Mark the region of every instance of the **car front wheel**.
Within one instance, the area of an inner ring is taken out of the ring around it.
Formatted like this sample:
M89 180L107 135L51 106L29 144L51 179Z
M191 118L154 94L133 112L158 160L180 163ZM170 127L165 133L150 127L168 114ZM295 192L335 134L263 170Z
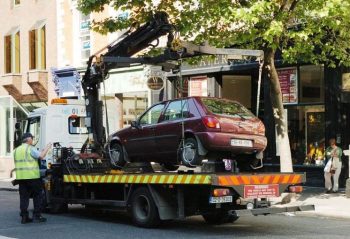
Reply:
M124 160L124 155L122 146L118 143L114 142L111 142L109 146L109 156L111 167L114 169L119 169L123 167L126 163L125 158Z
M180 149L180 158L182 162L182 164L188 167L193 167L199 165L201 165L202 161L202 157L203 156L199 155L198 144L195 138L187 138L183 141L185 142L181 142Z

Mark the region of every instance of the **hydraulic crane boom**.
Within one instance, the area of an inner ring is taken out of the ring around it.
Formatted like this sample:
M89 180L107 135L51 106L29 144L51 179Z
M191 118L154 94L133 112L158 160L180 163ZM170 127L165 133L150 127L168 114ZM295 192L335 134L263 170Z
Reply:
M150 46L152 42L160 37L168 34L168 44L172 43L173 35L172 33L173 29L172 25L168 21L166 13L157 13L150 21L129 34L123 39L115 44L107 46L107 52L101 56L102 61L92 62L98 56L94 55L89 58L88 66L82 81L82 86L86 99L86 108L87 116L91 121L91 127L89 127L93 137L93 151L101 153L105 140L105 135L103 125L103 121L102 112L103 102L101 101L99 92L100 84L110 69L121 67L120 63L114 62L109 62L103 59L105 58L112 57L127 57L128 59L135 54Z
M89 134L92 134L93 142L90 146L93 152L103 154L103 148L106 139L103 124L103 120L102 111L103 103L101 99L99 89L105 77L111 69L122 67L127 67L135 63L140 64L161 65L165 71L178 66L168 62L177 60L181 58L186 58L201 55L227 55L229 59L242 59L248 56L260 61L260 72L259 80L261 77L261 70L264 53L260 50L251 50L224 48L217 48L206 45L200 46L187 42L179 42L181 48L177 51L172 48L174 37L174 27L169 23L167 14L163 12L155 14L151 20L138 28L134 31L126 33L124 38L117 43L113 43L104 48L107 52L98 56L96 54L90 57L88 62L88 66L82 81L82 87L84 91L86 103L86 110L87 116L90 120ZM166 48L162 54L154 57L130 57L145 49L150 46L155 46L150 44L166 34L168 39ZM85 143L81 151L84 151Z

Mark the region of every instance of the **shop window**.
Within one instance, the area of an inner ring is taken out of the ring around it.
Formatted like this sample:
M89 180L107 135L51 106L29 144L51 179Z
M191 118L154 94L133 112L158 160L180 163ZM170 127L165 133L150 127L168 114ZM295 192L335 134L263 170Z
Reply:
M46 69L46 29L45 24L44 26L37 28L32 29L34 30L29 31L29 66L31 70L42 70Z
M251 109L251 76L226 75L223 75L222 80L222 98L226 98L231 100L235 100L239 102L245 106L247 108Z
M309 65L305 66L301 66L299 67L300 75L300 102L303 103L323 103L324 101L324 69L323 65Z
M18 30L16 33L9 35L5 36L4 39L4 63L5 68L4 71L6 74L11 73L19 73L20 71L20 33Z
M287 108L288 130L291 148L292 157L294 165L307 165L323 167L324 165L325 138L325 130L324 105L315 105L313 106L292 106Z
M184 77L180 79L180 78L177 77L173 82L174 86L175 94L175 98L187 97L189 94L189 79L188 77Z

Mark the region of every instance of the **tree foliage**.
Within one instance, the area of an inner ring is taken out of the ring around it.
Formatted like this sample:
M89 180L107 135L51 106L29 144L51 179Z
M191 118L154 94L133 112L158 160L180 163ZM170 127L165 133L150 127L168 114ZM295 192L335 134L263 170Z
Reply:
M339 65L350 66L349 48L350 30L350 0L218 0L179 0L175 1L169 0L79 0L79 7L85 13L98 12L103 10L108 5L120 12L129 12L129 18L116 17L107 19L101 22L94 22L94 30L104 33L128 27L134 22L143 23L153 14L158 11L164 11L169 14L170 19L185 40L191 40L197 43L207 41L214 46L221 47L236 46L240 48L255 49L262 49L265 53L265 69L271 82L271 97L278 137L282 140L285 147L280 148L284 151L288 151L285 155L281 155L281 164L285 165L282 171L291 171L291 160L287 127L284 117L281 93L278 77L274 63L276 52L281 52L284 61L288 63L305 62L315 64L324 64L334 68Z

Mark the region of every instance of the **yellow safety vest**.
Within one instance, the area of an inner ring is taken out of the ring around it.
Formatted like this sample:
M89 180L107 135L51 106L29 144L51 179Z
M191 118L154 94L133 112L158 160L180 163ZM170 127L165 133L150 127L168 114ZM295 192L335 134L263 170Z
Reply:
M31 155L30 150L32 146L29 145L25 143L15 149L14 153L14 157L16 173L16 179L20 180L23 179L33 179L40 178L40 172L39 168L38 159L33 158Z

